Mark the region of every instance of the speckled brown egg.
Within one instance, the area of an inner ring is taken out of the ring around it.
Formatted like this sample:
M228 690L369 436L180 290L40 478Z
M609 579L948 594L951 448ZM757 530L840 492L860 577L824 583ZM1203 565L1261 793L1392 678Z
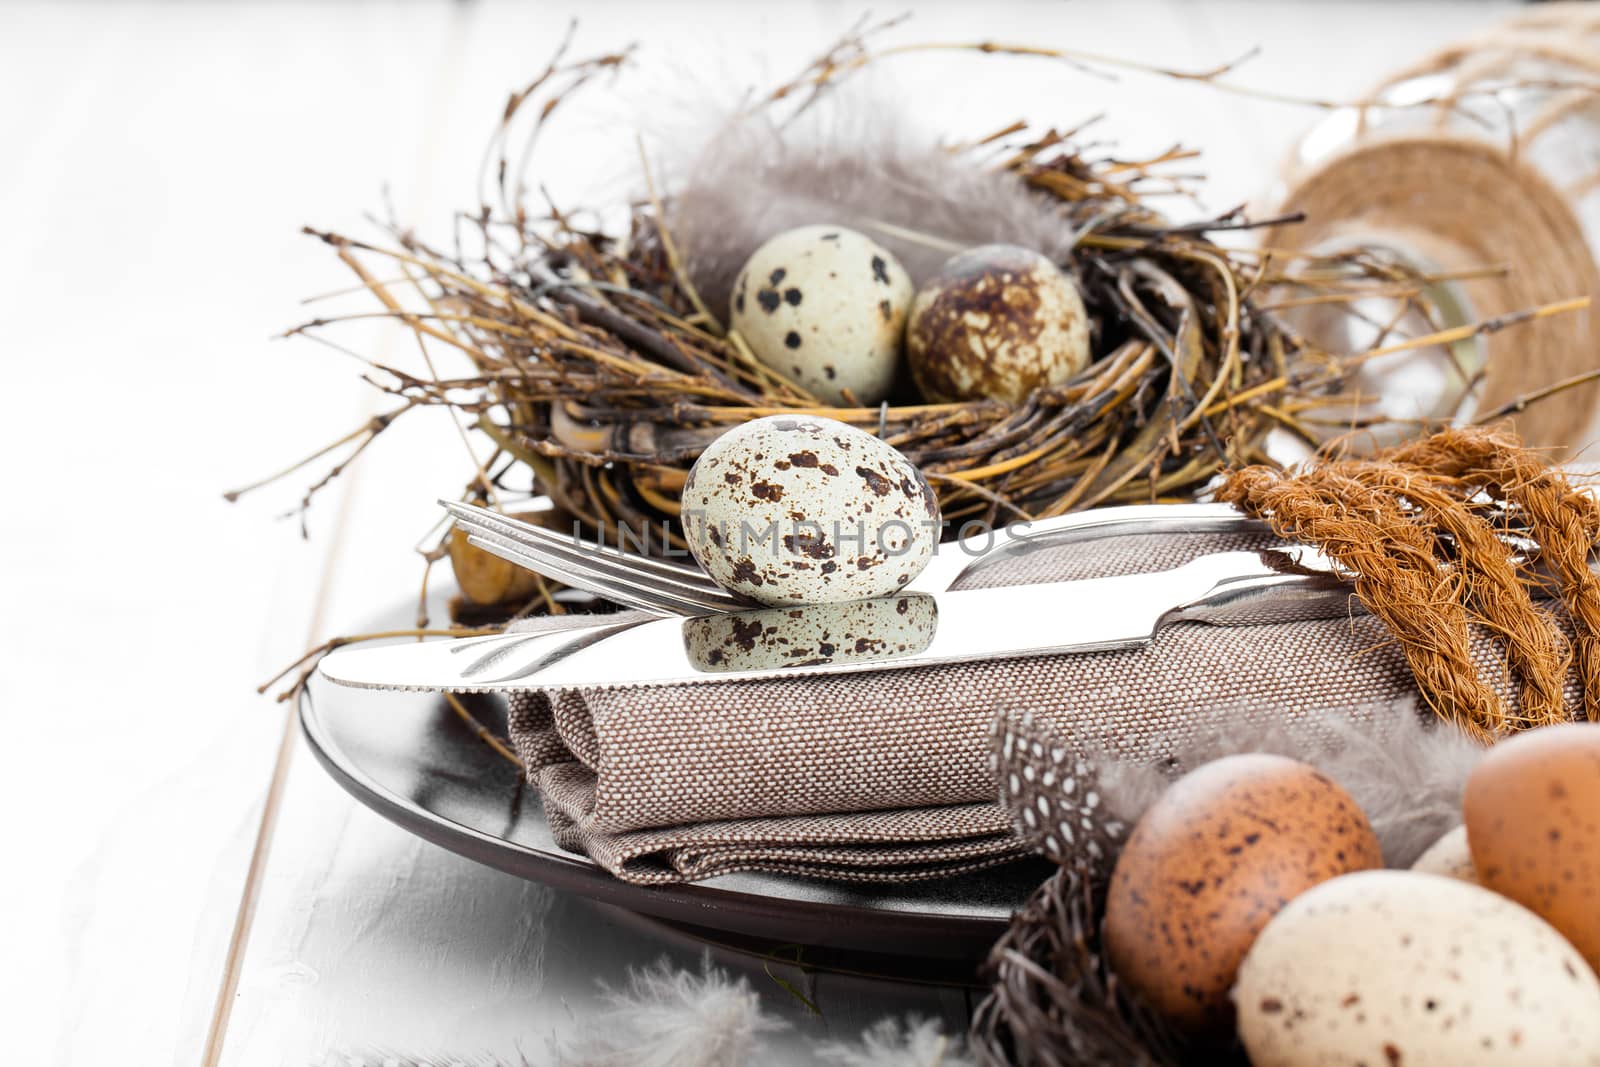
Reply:
M1045 256L1020 246L997 244L977 247L953 256L915 295L906 334L908 364L923 396L932 401L959 401L988 398L1018 403L1038 387L1065 382L1089 363L1089 334L1086 310L1075 282Z
M1233 1016L1228 994L1238 968L1256 935L1287 902L1315 884L1348 872L1382 866L1381 848L1362 810L1340 786L1310 766L1281 756L1253 754L1228 757L1203 765L1174 783L1140 819L1115 865L1106 904L1105 942L1114 972L1179 1028L1200 1036L1226 1033Z
M1586 723L1546 727L1518 734L1494 746L1471 772L1464 792L1463 811L1474 865L1482 885L1519 902L1544 918L1572 942L1593 968L1600 970L1600 724Z
M715 673L891 659L920 652L932 642L937 626L937 603L932 596L911 593L840 603L811 604L801 607L776 607L723 613L684 620L683 633L689 659L699 670Z
M893 254L859 232L832 224L801 227L774 236L753 253L734 283L729 319L760 361L799 383L828 404L877 404L889 394L896 376L903 332L912 293L911 279Z
M723 587L769 605L835 603L883 596L898 591L920 573L931 558L941 529L937 499L916 467L893 447L860 429L823 417L778 415L754 420L731 429L710 444L689 471L682 494L682 519L688 548L707 573Z
M1600 1067L1600 982L1573 948L1552 927L1520 905L1470 883L1425 873L1383 870L1354 873L1316 885L1289 903L1263 930L1243 962L1234 992L1239 1034L1253 1067L1314 1067L1365 1064L1369 1067Z
M1422 854L1412 865L1410 869L1417 872L1434 874L1476 884L1478 880L1470 850L1465 826L1458 826L1445 834Z

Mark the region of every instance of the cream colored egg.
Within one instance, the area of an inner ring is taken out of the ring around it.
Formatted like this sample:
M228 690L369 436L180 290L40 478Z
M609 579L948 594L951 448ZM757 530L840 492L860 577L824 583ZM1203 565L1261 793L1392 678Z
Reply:
M1087 312L1075 282L1050 259L1034 251L1015 245L993 244L970 249L949 259L915 295L907 328L907 357L912 374L923 396L932 401L957 401L987 398L1019 403L1039 387L1065 382L1089 364L1090 350Z
M889 395L896 375L901 339L913 288L903 267L890 252L860 233L837 225L815 225L785 231L768 240L750 257L735 283L731 300L731 322L759 360L792 379L829 404L876 404Z
M1420 856L1411 867L1413 871L1444 876L1475 884L1479 883L1468 843L1466 827L1462 825L1446 833Z
M1495 893L1455 879L1408 871L1382 870L1350 874L1326 882L1293 899L1266 925L1243 962L1234 992L1239 1034L1254 1067L1315 1067L1364 1063L1379 1067L1600 1067L1600 982L1575 949L1536 914Z
M708 574L723 587L769 605L835 603L883 596L898 591L925 568L938 542L940 518L937 500L920 472L897 450L870 434L838 421L819 417L777 415L741 424L714 440L691 468L682 493L682 520L689 549Z

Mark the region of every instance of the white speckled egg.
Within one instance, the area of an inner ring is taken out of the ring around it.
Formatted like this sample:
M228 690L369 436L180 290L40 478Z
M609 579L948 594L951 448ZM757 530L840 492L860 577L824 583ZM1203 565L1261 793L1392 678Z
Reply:
M734 284L730 321L760 361L796 381L829 404L850 404L846 389L862 405L875 405L889 394L895 378L902 335L913 288L904 268L891 253L859 232L835 225L815 225L785 231L769 239L750 257Z
M1432 874L1384 870L1350 874L1325 882L1290 901L1262 931L1243 962L1233 994L1240 1036L1254 1067L1315 1067L1364 1063L1376 1067L1600 1067L1600 981L1570 944L1532 911L1478 886Z
M682 495L682 520L690 552L713 579L723 587L769 605L843 602L892 594L916 577L932 557L938 539L940 518L936 498L918 470L895 449L870 434L834 420L810 416L775 415L738 425L712 442L689 471Z
M1466 827L1462 825L1446 833L1423 853L1412 865L1411 870L1454 878L1470 883L1481 884L1478 879L1469 846Z
M937 604L932 596L908 593L862 600L728 612L684 620L684 640L691 663L704 672L727 672L889 659L922 652L931 642L937 629Z
M923 396L932 401L960 401L987 398L1019 403L1037 388L1066 381L1087 366L1090 357L1087 313L1075 281L1045 256L1020 246L996 244L972 248L953 257L914 296L907 328L907 357L914 378Z

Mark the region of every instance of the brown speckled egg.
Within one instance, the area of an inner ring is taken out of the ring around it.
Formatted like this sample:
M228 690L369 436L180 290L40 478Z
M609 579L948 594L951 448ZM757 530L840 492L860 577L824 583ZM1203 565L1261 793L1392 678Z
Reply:
M1411 866L1412 871L1449 877L1476 884L1478 880L1469 847L1465 826L1458 826L1445 834L1422 854Z
M998 244L977 247L954 256L915 294L906 333L908 362L917 385L927 399L941 402L989 398L1018 403L1037 387L1065 382L1089 363L1089 334L1086 310L1074 281L1045 256L1021 246Z
M1141 818L1116 863L1108 893L1104 937L1113 971L1180 1029L1199 1035L1225 1033L1233 1018L1228 993L1239 965L1257 934L1288 901L1315 884L1348 872L1382 866L1381 848L1362 810L1340 786L1310 766L1278 755L1253 754L1228 757L1203 765L1174 783Z
M877 404L888 395L895 381L903 332L913 284L896 257L865 235L838 225L815 225L789 230L772 237L753 253L734 284L729 320L759 360L798 383L829 404Z
M1253 1067L1312 1067L1365 1064L1369 1067L1600 1067L1600 982L1573 948L1548 924L1516 903L1473 884L1422 872L1381 870L1349 874L1315 886L1289 903L1262 931L1243 962L1234 992L1239 1034Z
M1546 727L1518 734L1495 745L1472 771L1464 791L1463 810L1473 860L1480 883L1537 912L1572 942L1593 968L1600 970L1600 724L1584 723Z
M838 421L814 416L777 415L749 421L715 438L691 468L682 493L682 518L686 541L693 556L719 585L768 605L836 603L882 596L898 591L918 575L931 558L939 537L940 517L937 499L917 468L898 451L875 436Z

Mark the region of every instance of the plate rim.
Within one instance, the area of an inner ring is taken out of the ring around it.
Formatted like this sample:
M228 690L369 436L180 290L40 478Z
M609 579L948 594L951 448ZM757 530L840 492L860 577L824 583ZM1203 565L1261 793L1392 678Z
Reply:
M787 929L793 942L832 948L938 959L981 960L1008 925L1008 920L987 916L955 915L909 909L884 910L869 906L807 900L777 903L773 897L702 883L639 885L620 880L587 857L558 855L485 832L431 811L378 782L338 745L319 716L315 689L338 687L317 675L296 699L301 734L324 771L357 801L413 835L477 863L631 912L706 928L780 940L771 930Z

